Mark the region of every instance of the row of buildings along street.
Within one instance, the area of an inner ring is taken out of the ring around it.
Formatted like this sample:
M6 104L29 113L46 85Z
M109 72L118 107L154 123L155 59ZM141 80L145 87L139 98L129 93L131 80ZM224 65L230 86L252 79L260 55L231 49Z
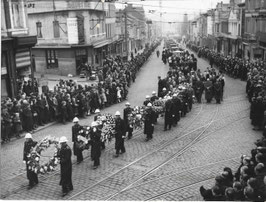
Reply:
M102 66L104 59L108 56L115 56L119 55L124 58L130 58L130 54L135 54L153 41L160 35L158 27L158 23L151 23L146 17L143 7L127 4L127 6L121 9L117 9L113 3L109 3L102 1L74 1L62 0L58 1L44 0L33 1L21 0L3 0L1 4L2 13L1 28L2 59L1 70L2 85L1 90L2 97L13 97L17 95L17 81L23 79L34 78L34 72L41 74L50 74L62 76L73 75L79 75L81 66L87 63L95 68Z
M230 0L230 3L223 3L222 1L213 8L204 13L200 14L197 18L188 21L188 16L184 15L184 22L180 30L180 34L185 35L187 40L188 40L199 46L206 46L224 55L249 59L255 59L259 58L264 59L266 58L266 1L262 0Z

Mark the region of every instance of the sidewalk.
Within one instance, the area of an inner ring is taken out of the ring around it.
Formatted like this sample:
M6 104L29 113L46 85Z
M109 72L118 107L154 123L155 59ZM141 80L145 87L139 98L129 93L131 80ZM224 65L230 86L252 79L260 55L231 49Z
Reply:
M65 80L69 80L71 79L82 85L86 85L97 84L98 82L98 78L95 79L97 80L92 81L85 78L81 78L78 76L71 77L58 75L52 74L43 74L45 79L48 80L48 85L49 89L53 91L56 84L58 84L60 79ZM47 124L43 126L39 126L33 133L36 133L57 123L59 122L55 121ZM26 132L22 132L22 134L20 134L20 138L13 137L9 140L11 141L14 141L25 137ZM36 73L35 71L34 76L34 77L38 79L41 78L42 73ZM134 58L137 54L141 54L142 53L144 49L140 49L135 55L135 51L134 54ZM41 87L39 87L39 92L42 92ZM1 139L1 144L5 144L2 141Z

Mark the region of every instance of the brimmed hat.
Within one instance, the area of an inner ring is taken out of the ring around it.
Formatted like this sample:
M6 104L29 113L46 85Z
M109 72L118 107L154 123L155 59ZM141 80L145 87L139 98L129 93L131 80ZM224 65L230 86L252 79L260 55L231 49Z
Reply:
M97 109L96 108L95 113L100 113L100 111L101 110Z
M157 93L155 92L154 90L152 93L153 95Z
M115 115L118 116L120 116L120 112L118 111L116 111Z
M146 95L146 99L149 98L151 97L148 95Z
M130 106L130 103L128 102L124 105L129 106Z
M60 137L59 143L68 142L67 138L65 136L61 136L63 137Z
M32 139L32 135L29 133L28 132L25 136L25 139L28 138Z
M148 103L147 106L150 107L153 105L150 103Z
M73 123L78 122L79 122L79 120L76 116L73 120Z

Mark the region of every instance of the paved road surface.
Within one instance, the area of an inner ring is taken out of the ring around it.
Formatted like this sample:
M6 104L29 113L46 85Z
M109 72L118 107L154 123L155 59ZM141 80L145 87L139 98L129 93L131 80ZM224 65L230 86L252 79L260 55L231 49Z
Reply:
M92 161L88 158L81 164L73 166L73 177L74 191L65 197L61 198L61 188L58 184L60 177L57 171L48 175L41 176L39 185L30 190L26 189L28 182L25 176L25 170L22 161L23 139L18 140L2 146L1 151L1 198L8 199L49 199L60 200L64 199L81 200L196 200L202 200L199 194L199 186L209 187L213 184L215 176L226 166L236 169L239 164L241 154L249 154L255 140L261 137L260 133L252 130L249 118L249 105L245 93L245 82L226 77L224 102L220 105L203 103L193 105L193 109L186 117L181 119L178 126L170 131L163 132L163 122L161 118L155 128L155 133L152 141L146 142L142 131L135 131L132 139L125 142L126 152L118 158L114 158L114 142L111 142L101 156L101 166L96 170L92 170ZM165 76L169 68L154 54L152 56L139 73L135 83L130 87L128 101L133 105L141 105L147 94L151 95L152 90L157 91L157 76ZM71 123L64 125L59 124L53 125L33 135L35 140L39 140L48 135L59 137L65 135L71 140ZM118 110L122 111L125 102L106 108L103 112L114 113ZM203 71L209 64L205 61L199 58L198 65ZM92 122L92 116L82 120L80 124L88 124ZM89 151L84 151L84 156L89 156ZM73 162L77 161L73 155ZM162 52L162 45L159 50Z

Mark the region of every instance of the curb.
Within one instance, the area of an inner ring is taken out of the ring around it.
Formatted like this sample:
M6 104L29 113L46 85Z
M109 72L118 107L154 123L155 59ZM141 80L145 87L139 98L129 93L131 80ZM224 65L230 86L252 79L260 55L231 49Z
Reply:
M36 130L32 132L32 135L51 126L56 124L59 122L53 122L49 123L44 126L39 126ZM3 143L2 139L1 142L1 144L8 144L8 143L24 138L27 132L23 132L22 135L21 133L19 138L15 137L11 137L9 142L5 143Z

